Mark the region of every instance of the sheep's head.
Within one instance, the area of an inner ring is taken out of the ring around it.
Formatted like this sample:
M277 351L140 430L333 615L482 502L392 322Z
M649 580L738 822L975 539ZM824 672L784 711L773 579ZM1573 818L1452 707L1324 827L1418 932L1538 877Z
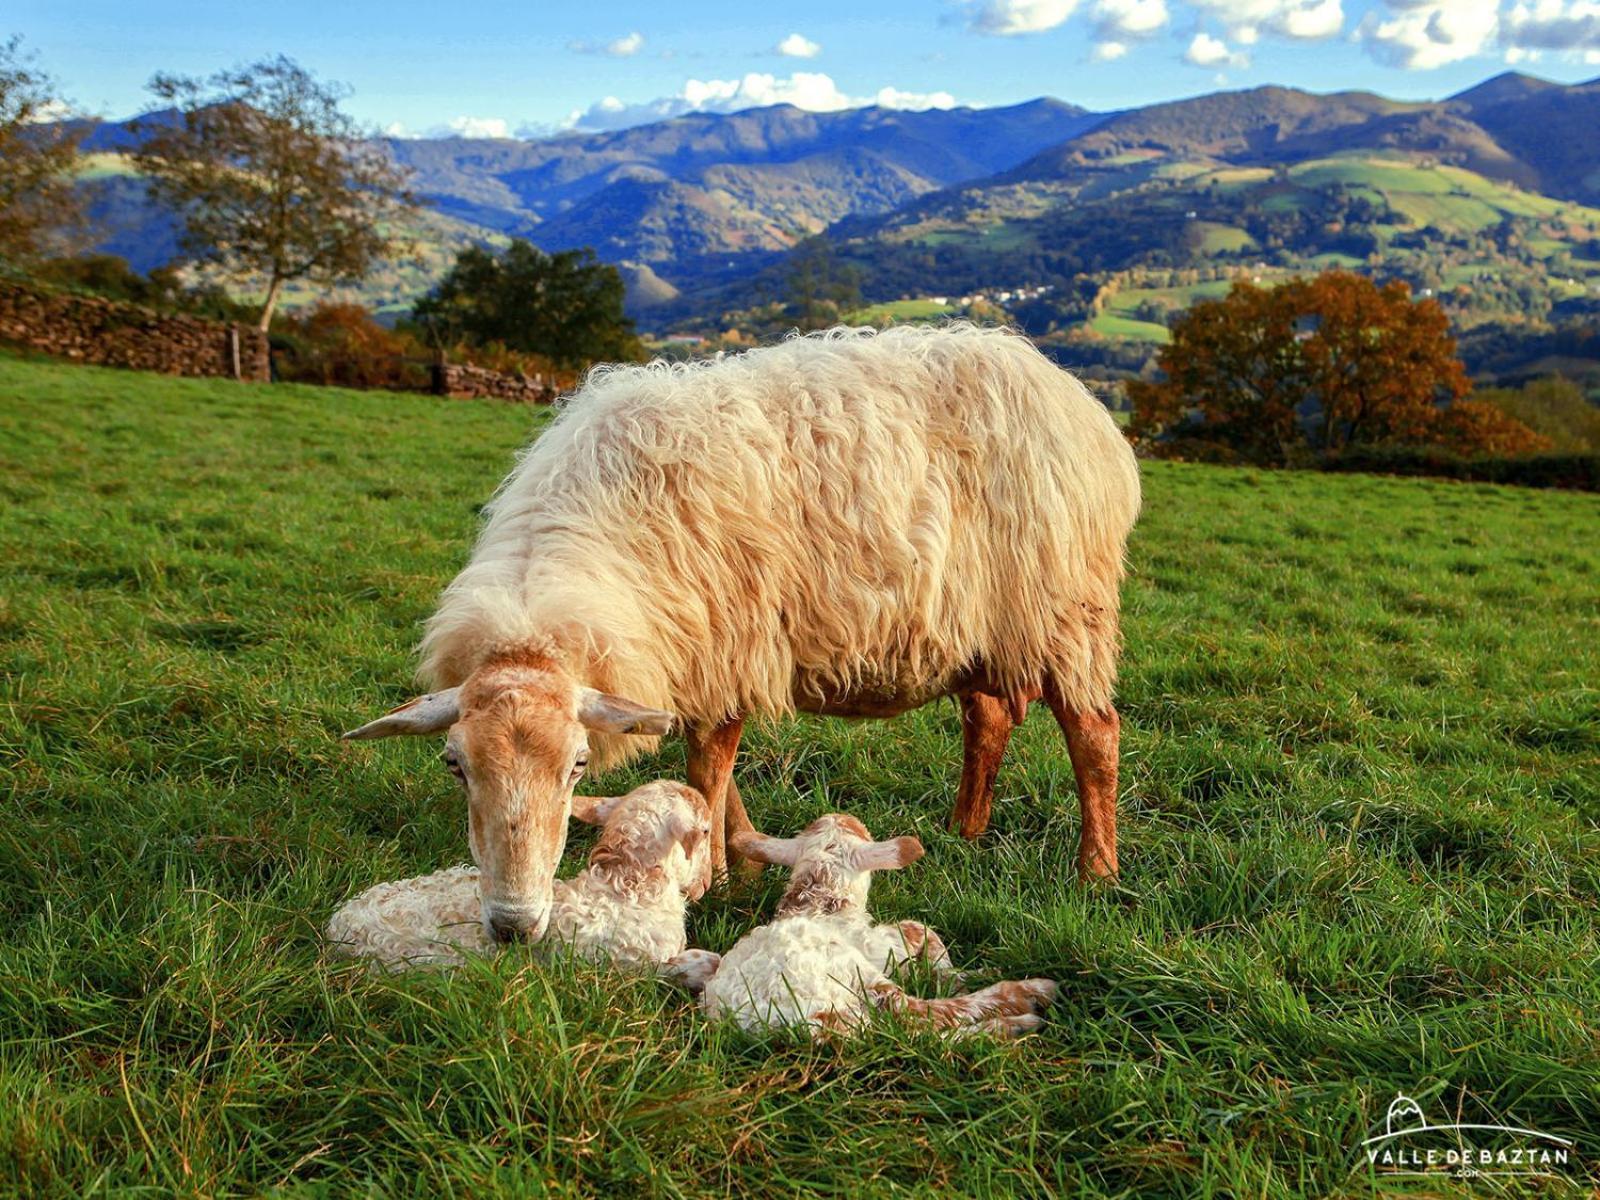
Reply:
M749 859L790 868L793 876L777 911L780 916L805 914L818 915L865 909L872 871L900 868L918 860L925 850L916 837L903 837L877 843L859 820L849 814L835 813L822 816L795 837L783 839L746 831L733 835L731 847Z
M563 670L547 662L507 658L486 663L455 688L420 697L343 736L349 740L447 732L444 760L467 791L469 844L480 873L483 919L487 933L501 942L540 938L548 924L555 873L565 845L574 789L588 762L588 733L659 735L671 729L672 715L578 685Z
M711 886L710 832L711 817L708 803L699 791L675 781L657 780L619 797L576 797L573 803L573 816L588 823L602 825L604 829L590 857L590 867L607 869L627 886L638 888L656 879L672 885L690 899L698 899Z

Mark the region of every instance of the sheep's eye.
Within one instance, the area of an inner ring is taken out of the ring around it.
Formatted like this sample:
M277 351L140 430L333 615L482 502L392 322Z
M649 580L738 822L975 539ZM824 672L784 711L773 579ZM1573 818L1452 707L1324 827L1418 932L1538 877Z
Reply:
M465 783L466 779L464 767L458 752L451 748L447 748L443 756L445 763L452 774L460 781Z
M572 773L574 778L581 775L587 767L589 759L589 754L587 750L579 752L575 761Z

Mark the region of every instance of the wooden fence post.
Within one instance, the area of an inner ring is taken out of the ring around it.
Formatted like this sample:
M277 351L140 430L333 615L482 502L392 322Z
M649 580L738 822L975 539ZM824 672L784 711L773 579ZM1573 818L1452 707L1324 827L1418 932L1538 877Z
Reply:
M241 350L239 333L237 325L230 323L228 327L232 374L232 378L236 381L242 381Z

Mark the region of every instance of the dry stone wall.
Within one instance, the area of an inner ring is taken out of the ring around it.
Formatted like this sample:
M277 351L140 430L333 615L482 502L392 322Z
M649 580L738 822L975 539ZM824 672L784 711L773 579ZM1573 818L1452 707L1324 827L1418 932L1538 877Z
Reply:
M0 281L0 341L81 362L188 376L218 376L264 382L270 380L270 359L267 335L252 327L179 314L162 313L140 306L100 298L48 291L9 281Z

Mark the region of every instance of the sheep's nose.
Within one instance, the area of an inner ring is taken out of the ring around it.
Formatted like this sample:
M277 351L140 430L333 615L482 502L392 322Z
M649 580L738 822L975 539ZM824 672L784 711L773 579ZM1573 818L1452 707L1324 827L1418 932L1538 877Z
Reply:
M531 941L536 941L544 935L549 919L549 909L530 906L488 904L485 909L485 919L488 931L495 941L502 944Z
M527 941L530 936L530 929L501 915L491 916L489 921L490 931L497 942L503 944Z

